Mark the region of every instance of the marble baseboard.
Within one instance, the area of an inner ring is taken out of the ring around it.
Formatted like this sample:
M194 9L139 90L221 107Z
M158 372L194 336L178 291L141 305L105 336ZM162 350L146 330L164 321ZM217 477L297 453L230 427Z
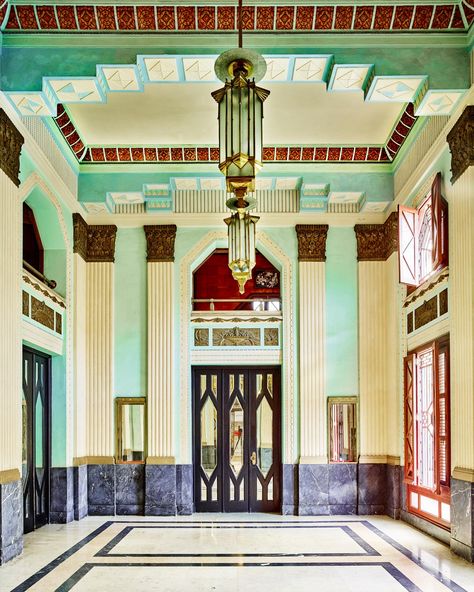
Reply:
M149 516L168 515L176 515L177 511L177 497L176 493L177 475L177 469L176 465L145 465L145 515ZM184 476L182 472L181 478Z
M115 468L115 503L117 515L143 515L144 509L145 470L145 465L141 464L117 464Z
M74 471L72 467L52 467L50 474L50 523L68 523L74 520Z
M452 478L451 481L451 538L450 545L452 550L469 561L474 562L474 483Z
M193 487L193 465L176 465L176 509L178 515L191 515L194 510Z
M100 516L105 515L115 515L116 506L116 465L87 465L87 472L88 494L88 514L92 516L96 515Z
M88 515L88 472L87 465L82 465L73 468L74 488L74 520L80 520Z
M408 512L402 509L400 513L400 517L402 521L406 522L412 526L434 538L448 545L450 544L450 532L418 516Z
M23 552L23 492L21 479L4 484L0 484L0 566Z
M387 500L387 465L374 463L372 464L358 464L358 479L357 484L358 490L357 494L358 500L358 509L357 511L359 515L376 514L384 514Z
M403 480L402 475L403 468L397 465L393 465L387 464L387 487L386 514L394 519L400 519L402 492L401 494Z

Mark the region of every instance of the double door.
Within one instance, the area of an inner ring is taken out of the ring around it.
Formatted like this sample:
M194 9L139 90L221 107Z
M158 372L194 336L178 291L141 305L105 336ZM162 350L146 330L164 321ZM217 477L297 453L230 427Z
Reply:
M22 469L24 524L24 533L29 532L49 522L50 459L50 358L27 348L23 348L23 388L22 409L23 423Z
M281 460L280 445L281 440L280 397L280 367L253 368L195 367L193 371L194 431L194 499L197 512L276 512L281 510L280 491Z

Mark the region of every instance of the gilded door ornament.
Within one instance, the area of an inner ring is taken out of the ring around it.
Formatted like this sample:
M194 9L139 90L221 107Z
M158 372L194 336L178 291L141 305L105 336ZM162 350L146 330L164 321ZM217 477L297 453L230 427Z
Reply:
M260 346L260 329L255 328L244 328L235 327L230 329L213 329L213 346Z

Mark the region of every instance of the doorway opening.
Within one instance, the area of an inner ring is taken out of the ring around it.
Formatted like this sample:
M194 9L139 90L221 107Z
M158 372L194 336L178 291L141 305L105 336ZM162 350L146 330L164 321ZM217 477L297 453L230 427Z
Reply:
M194 501L197 512L280 512L281 506L281 433L280 367L193 367L193 433Z
M51 448L51 358L46 355L24 346L23 356L22 441L22 469L24 532L28 533L40 527L49 522L50 489Z

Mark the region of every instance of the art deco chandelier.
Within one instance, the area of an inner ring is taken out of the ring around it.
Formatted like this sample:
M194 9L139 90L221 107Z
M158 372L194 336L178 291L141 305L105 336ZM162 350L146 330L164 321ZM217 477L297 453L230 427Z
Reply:
M255 261L256 224L260 217L250 215L249 211L255 207L257 201L250 194L255 191L255 177L262 167L263 125L263 104L270 92L256 85L265 75L267 66L263 57L255 51L242 49L242 0L239 0L238 10L239 36L239 47L222 53L215 62L215 73L225 86L213 92L212 96L218 104L219 140L219 168L226 178L226 191L233 194L225 203L234 213L224 220L228 227L228 235L229 267L238 283L240 293L244 294L246 281L251 277Z

